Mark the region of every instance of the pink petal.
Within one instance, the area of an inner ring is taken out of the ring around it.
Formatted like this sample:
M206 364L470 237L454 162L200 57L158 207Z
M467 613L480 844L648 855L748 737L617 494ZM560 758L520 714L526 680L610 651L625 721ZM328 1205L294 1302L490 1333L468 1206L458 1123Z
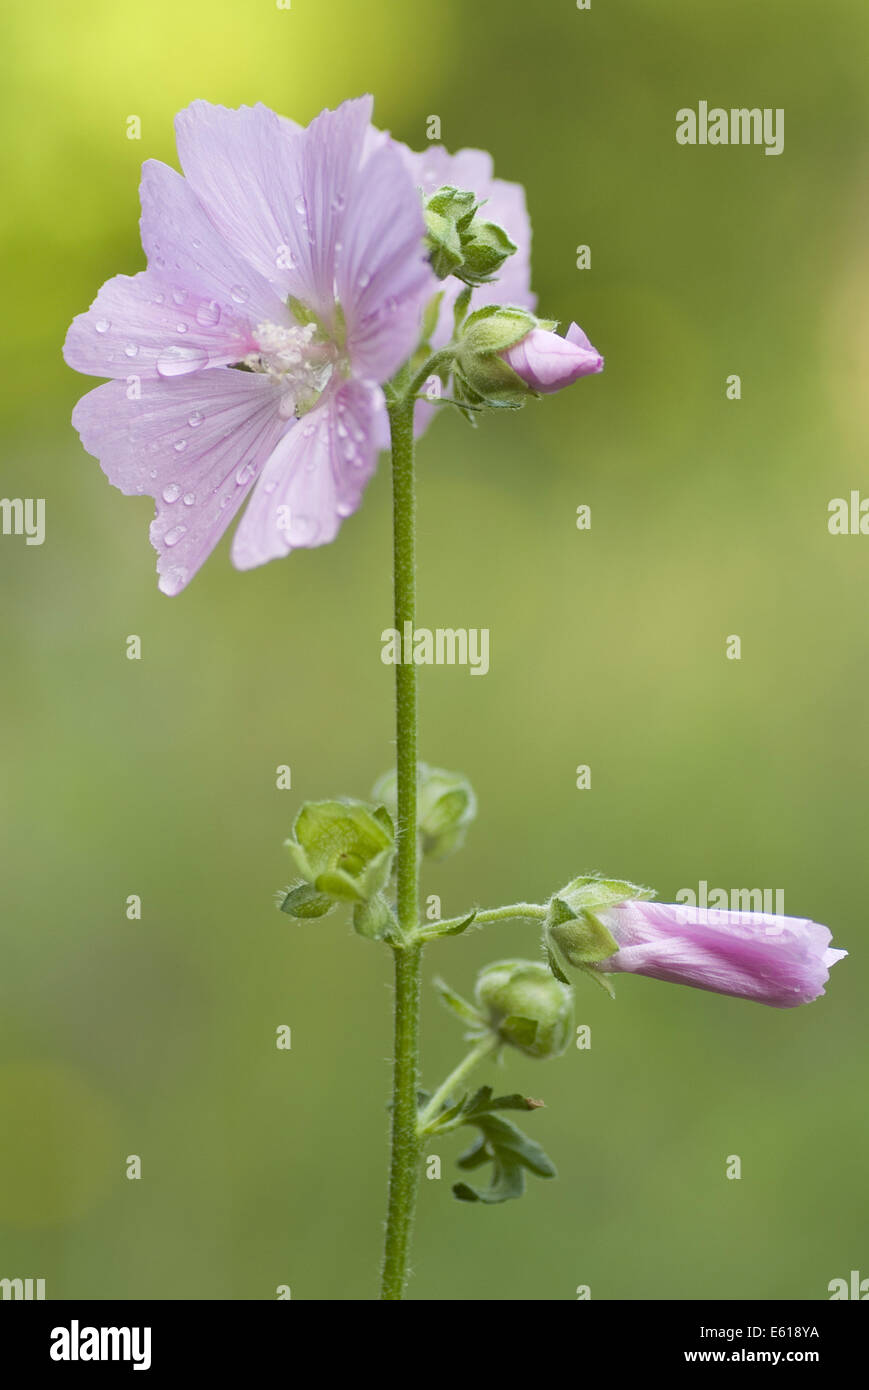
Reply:
M418 345L424 307L440 286L427 262L423 244L425 228L420 197L396 147L383 143L357 171L348 187L342 248L337 260L336 278L339 298L346 317L348 351L356 374L380 382L387 381Z
M103 377L152 379L156 377L172 378L200 372L204 367L234 364L255 348L247 323L231 314L205 290L197 292L148 269L131 277L119 275L104 283L89 310L73 319L62 352L68 365L78 371Z
M219 233L189 184L177 171L156 160L147 160L143 166L140 193L142 212L140 223L142 243L152 270L163 274L173 285L196 292L206 304L213 303L220 312L220 322L231 324L235 321L255 325L265 320L285 323L288 317L283 299L265 277L258 275Z
M313 547L333 540L343 520L358 508L364 487L376 467L377 451L374 426L384 404L381 390L352 380L330 394L282 438L267 463L233 539L232 560L238 569L249 569L302 547Z
M125 494L145 494L155 497L158 509L149 534L159 557L160 588L169 595L180 592L211 553L250 490L259 471L275 447L287 422L277 413L281 389L266 375L222 369L172 381L142 381L141 398L130 400L123 382L113 382L98 387L79 400L72 417L85 448L98 459L109 480Z
M175 118L178 153L187 178L217 228L242 257L286 298L291 295L300 299L331 326L334 304L335 251L344 217L345 187L361 162L373 100L365 97L344 104L336 111L325 111L305 130L294 131L274 113L261 105L231 110L198 100Z

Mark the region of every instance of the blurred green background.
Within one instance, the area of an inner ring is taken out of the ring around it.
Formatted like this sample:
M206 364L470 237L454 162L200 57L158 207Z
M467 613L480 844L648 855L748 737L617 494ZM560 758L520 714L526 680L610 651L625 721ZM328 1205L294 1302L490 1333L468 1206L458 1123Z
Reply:
M442 1181L423 1181L411 1296L418 1299L572 1299L581 1283L597 1298L826 1298L829 1280L868 1268L865 907L869 539L828 535L827 501L869 484L866 457L869 277L866 253L869 11L848 0L619 1L410 5L406 0L166 1L143 7L45 2L6 8L3 19L3 495L47 498L45 546L0 538L4 852L0 1016L0 1276L45 1277L48 1297L269 1298L285 1283L296 1298L365 1299L374 1296L384 1206L391 960L336 917L300 928L274 912L273 893L289 876L282 844L301 799L366 793L392 757L391 671L380 664L380 630L390 624L390 497L385 465L335 544L241 576L230 568L226 543L179 599L159 595L147 532L152 504L113 491L68 424L74 401L93 385L61 362L65 328L109 276L144 266L137 235L139 162L151 155L175 164L172 115L196 96L231 105L261 100L298 120L371 89L378 123L419 149L435 113L447 146L491 149L500 175L525 183L535 231L534 275L543 314L580 321L607 359L605 375L472 433L459 418L440 418L420 448L420 623L491 628L492 668L485 680L453 667L422 672L422 754L468 773L479 792L480 818L462 855L425 873L445 912L520 898L540 899L590 868L654 884L665 902L689 885L783 889L787 911L828 923L851 954L816 1005L785 1012L638 979L619 980L617 1001L579 983L576 1020L592 1027L592 1047L543 1064L511 1056L501 1082L547 1100L528 1126L558 1162L561 1178L500 1209L468 1208L449 1195L457 1143L441 1140ZM785 150L677 147L675 110L699 102L785 108ZM486 960L539 950L532 929L509 923L432 947L425 967L466 993ZM425 990L424 1079L435 1083L460 1054L459 1030ZM743 400L725 400L725 377L742 375ZM279 763L292 764L293 790L275 790ZM592 790L574 789L578 763L592 765ZM742 661L725 660L725 637L742 636ZM143 896L142 922L124 917L130 893ZM142 637L143 660L125 659L126 635ZM292 1052L274 1048L280 1023L292 1026ZM578 504L592 506L592 531L576 531ZM577 244L592 246L591 270L575 269ZM742 1180L724 1178L729 1154L742 1157ZM142 1181L124 1177L131 1153L142 1156ZM127 115L141 116L142 140L126 139Z

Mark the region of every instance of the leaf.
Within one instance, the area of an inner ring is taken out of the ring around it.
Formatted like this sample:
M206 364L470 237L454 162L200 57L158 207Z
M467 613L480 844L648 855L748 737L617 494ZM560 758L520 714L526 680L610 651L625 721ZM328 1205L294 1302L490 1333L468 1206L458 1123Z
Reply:
M442 930L438 930L438 924L433 922L431 931L426 933L429 939L435 939L439 937L456 936L463 933L473 922L478 914L476 908L468 917L453 925Z
M543 1102L524 1096L520 1093L513 1093L501 1096L492 1097L492 1087L484 1087L464 1105L464 1113L469 1119L473 1116L498 1110L532 1111L543 1107Z
M487 1188L475 1188L465 1183L458 1183L453 1186L453 1192L458 1200L488 1204L496 1204L521 1197L525 1190L525 1173L519 1165L509 1160L496 1159L493 1164L492 1180Z
M520 1197L524 1193L527 1170L545 1179L556 1176L555 1166L538 1143L532 1140L512 1122L492 1113L493 1109L536 1109L540 1103L517 1094L493 1098L491 1087L483 1087L464 1104L464 1122L476 1126L481 1135L457 1160L458 1166L466 1171L478 1168L488 1162L493 1165L489 1185L484 1188L473 1187L466 1183L456 1183L453 1188L454 1195L461 1201L495 1204Z

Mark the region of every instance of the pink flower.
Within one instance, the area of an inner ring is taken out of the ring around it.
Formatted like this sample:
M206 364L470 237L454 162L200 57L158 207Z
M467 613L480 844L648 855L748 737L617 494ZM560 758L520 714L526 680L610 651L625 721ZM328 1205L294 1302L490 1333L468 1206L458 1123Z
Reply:
M848 954L829 947L831 932L826 927L805 919L763 913L729 912L646 901L633 901L598 911L596 915L618 943L618 952L594 967L606 973L627 972L785 1008L810 1002L823 994L831 966Z
M72 417L86 449L98 458L110 481L125 494L150 494L158 505L150 536L159 557L160 588L169 595L181 591L210 554L246 499L251 498L233 539L232 560L240 570L334 538L343 519L355 511L375 466L385 413L381 383L387 381L418 345L424 306L438 289L423 249L424 222L418 191L398 147L370 124L372 98L364 97L323 113L305 130L260 105L233 111L198 100L176 118L176 136L184 177L160 162L148 161L143 168L141 232L149 268L131 277L118 276L104 284L90 310L73 321L63 352L70 367L112 380L81 399Z
M517 374L532 390L545 394L553 393L571 384L581 377L603 371L604 360L592 345L584 332L573 322L564 338L543 328L535 328L517 344L499 354Z

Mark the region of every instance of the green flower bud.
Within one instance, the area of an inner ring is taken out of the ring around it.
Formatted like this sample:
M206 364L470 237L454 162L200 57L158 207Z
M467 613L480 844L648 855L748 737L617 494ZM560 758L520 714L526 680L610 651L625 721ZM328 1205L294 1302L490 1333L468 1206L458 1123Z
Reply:
M463 264L459 271L453 272L468 286L478 286L492 282L508 257L516 252L517 248L500 225L475 217L462 240Z
M418 803L417 820L422 852L433 859L443 859L463 846L468 827L476 815L476 798L470 783L461 773L455 773L421 763L418 766ZM394 819L397 814L397 776L394 769L379 778L372 792L373 797L388 808Z
M506 1042L529 1056L541 1059L561 1055L568 1045L572 1027L573 997L570 987L554 978L543 962L509 960L493 963L479 974L475 989L476 1002L488 1019L489 1026Z
M482 220L477 214L480 205L473 193L447 185L441 188L425 200L424 206L429 260L436 275L442 279L453 274L470 287L492 282L506 259L518 249L504 230L497 224Z
M367 902L384 888L389 879L394 853L394 830L391 818L384 806L374 807L356 801L326 801L305 804L296 819L292 837L286 844L299 875L319 895L329 899L353 902Z

